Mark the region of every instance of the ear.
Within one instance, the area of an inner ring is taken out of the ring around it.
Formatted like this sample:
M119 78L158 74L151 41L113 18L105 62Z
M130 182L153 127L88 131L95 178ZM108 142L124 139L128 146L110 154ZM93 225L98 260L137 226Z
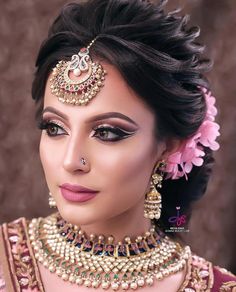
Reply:
M157 163L161 160L162 160L166 161L169 156L177 151L178 151L181 146L182 142L183 141L179 139L169 138L168 138L164 141L160 143L162 144L161 148L161 150L159 146L159 152L156 163Z

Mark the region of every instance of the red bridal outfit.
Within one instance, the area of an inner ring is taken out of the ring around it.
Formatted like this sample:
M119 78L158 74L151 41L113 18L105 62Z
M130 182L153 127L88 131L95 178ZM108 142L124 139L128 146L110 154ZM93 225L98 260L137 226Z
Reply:
M9 223L5 223L0 226L0 291L9 292L38 291L42 292L45 291L38 266L38 260L36 259L29 232L29 224L31 221L24 218L20 218ZM212 263L192 253L186 261L187 268L184 280L178 292L192 292L211 291L215 292L232 291L236 291L236 276L225 269L212 265ZM145 291L145 286L141 290Z

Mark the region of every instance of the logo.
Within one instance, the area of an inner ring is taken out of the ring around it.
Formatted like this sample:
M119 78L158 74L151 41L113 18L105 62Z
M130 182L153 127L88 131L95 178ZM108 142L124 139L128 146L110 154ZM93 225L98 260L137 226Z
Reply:
M168 229L164 230L167 232L189 232L189 229L187 229L183 226L186 224L186 220L187 216L184 214L180 215L180 206L176 206L177 215L169 217L168 222L172 224L174 226L172 226Z

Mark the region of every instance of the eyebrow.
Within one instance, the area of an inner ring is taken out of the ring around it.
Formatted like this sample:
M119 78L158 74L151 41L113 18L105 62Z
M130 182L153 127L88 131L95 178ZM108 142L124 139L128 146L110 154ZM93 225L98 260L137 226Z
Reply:
M92 122L101 120L111 118L117 118L125 120L137 126L138 126L137 123L132 120L132 119L125 115L121 113L117 112L106 112L108 113L99 114L92 117L88 120L88 122Z
M68 116L56 109L52 107L46 107L44 110L43 108L42 115L46 112L50 112L55 114L61 117L66 120L68 120Z
M127 121L137 126L138 126L138 124L130 118L127 116L119 112L106 112L108 113L99 114L94 116L87 120L87 124L88 123L105 119L112 118L119 118ZM61 117L66 120L68 120L68 116L56 109L52 107L47 107L42 111L42 115L46 112L50 112L55 114Z

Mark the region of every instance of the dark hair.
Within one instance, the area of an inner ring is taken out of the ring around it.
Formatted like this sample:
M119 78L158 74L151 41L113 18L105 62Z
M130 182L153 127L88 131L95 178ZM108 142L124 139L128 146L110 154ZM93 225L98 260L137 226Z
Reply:
M48 37L41 46L36 63L37 69L32 88L32 97L37 102L41 99L41 105L38 114L41 110L46 82L50 72L59 60L69 60L73 54L77 53L81 47L87 46L96 37L98 37L90 49L91 58L98 58L116 66L127 83L149 106L155 115L157 124L156 137L161 138L167 138L187 139L195 133L205 118L206 112L206 105L205 98L199 87L209 88L208 82L202 74L210 69L212 63L202 57L204 47L195 41L199 35L200 29L196 26L187 28L189 16L179 16L177 11L165 13L164 9L166 1L162 1L157 4L139 0L91 0L65 5L59 15L50 28ZM211 151L208 150L202 167L194 167L187 182L184 178L176 180L164 180L162 194L163 201L162 216L157 223L163 230L169 225L168 217L174 215L176 206L181 206L181 210L189 215L192 201L196 200L205 192L210 173L213 160Z

